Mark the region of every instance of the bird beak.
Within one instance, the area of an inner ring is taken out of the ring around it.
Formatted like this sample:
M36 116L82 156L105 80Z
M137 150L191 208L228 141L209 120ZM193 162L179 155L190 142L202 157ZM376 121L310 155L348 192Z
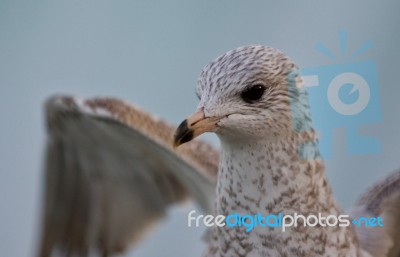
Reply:
M203 109L201 109L195 113L191 115L180 124L175 133L173 145L176 147L180 145L190 141L200 135L206 132L215 132L219 118L213 117L205 117Z

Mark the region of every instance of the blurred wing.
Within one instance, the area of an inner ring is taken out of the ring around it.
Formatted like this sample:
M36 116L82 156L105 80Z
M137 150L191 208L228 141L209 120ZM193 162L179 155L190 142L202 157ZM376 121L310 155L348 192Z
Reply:
M375 217L380 216L383 220L383 227L379 226L373 227L355 227L360 242L361 248L375 257L400 257L400 171L397 171L379 183L378 183L371 188L362 196L357 205L351 212L351 218L368 217Z
M218 153L211 147L205 143L197 141L183 145L175 151L171 148L173 135L175 128L162 121L155 118L137 108L115 99L99 99L80 100L67 96L58 96L48 100L46 104L48 136L46 162L44 212L42 240L39 252L39 257L46 257L60 252L64 256L85 256L94 250L105 256L125 250L127 246L137 241L149 226L164 215L167 207L172 204L180 202L189 196L195 200L207 212L212 212L217 173Z

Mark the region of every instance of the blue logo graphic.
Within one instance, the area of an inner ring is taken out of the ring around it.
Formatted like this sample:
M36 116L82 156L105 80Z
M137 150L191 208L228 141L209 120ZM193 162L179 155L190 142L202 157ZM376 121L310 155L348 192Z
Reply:
M313 121L320 141L319 145L323 157L328 159L332 156L333 134L333 129L342 127L346 127L346 134L347 152L350 154L378 154L381 150L379 141L375 138L360 134L359 131L360 126L377 123L381 121L381 112L377 78L375 65L373 61L352 61L346 63L300 69L304 84L307 89ZM342 30L339 34L339 39L342 59L347 55L346 47L347 41L347 32ZM349 56L349 60L353 60L372 47L371 42L366 42L357 50ZM315 49L334 60L339 59L331 52L320 43L316 45Z

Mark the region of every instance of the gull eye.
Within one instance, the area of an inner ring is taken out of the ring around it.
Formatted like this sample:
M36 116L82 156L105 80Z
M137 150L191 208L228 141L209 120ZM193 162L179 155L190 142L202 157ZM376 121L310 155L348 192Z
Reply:
M249 103L253 103L256 101L260 100L263 95L266 88L262 85L261 84L257 84L247 89L241 93L241 97L245 102Z

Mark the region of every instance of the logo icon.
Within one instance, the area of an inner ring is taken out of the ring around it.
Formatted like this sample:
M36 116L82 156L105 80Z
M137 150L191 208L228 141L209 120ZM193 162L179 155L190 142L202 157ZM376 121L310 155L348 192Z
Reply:
M372 47L371 42L367 41L357 50L352 54L347 53L347 32L342 30L339 34L339 39L341 55L337 56L320 43L316 44L316 50L322 53L334 61L336 61L340 58L341 63L339 63L323 66L300 69L304 84L307 88L314 125L319 135L320 145L320 149L324 158L331 158L332 154L333 138L333 129L342 127L346 128L346 134L347 152L350 154L376 154L380 152L380 145L378 139L359 133L362 126L378 123L381 119L381 114L376 67L374 61L356 61L357 58Z

